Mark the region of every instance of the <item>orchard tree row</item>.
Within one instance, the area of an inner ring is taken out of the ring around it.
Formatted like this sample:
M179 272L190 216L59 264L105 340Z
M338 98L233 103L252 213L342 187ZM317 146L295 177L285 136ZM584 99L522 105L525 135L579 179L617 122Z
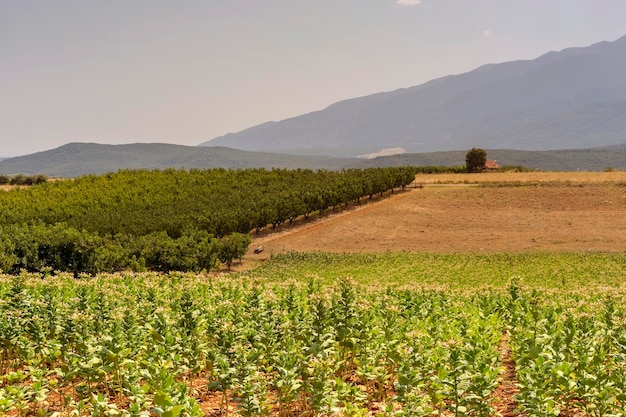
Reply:
M23 174L19 174L12 176L0 174L0 185L34 185L43 183L48 181L48 177L44 175L40 174L32 176L28 176Z
M251 241L250 235L234 233L219 239L203 230L189 230L179 237L173 238L162 232L155 232L142 236L134 236L126 234L118 234L114 236L101 235L96 232L80 231L62 224L50 225L39 224L35 225L22 224L3 227L0 242L0 271L11 274L18 274L23 271L40 272L46 275L59 271L72 272L76 278L81 274L94 275L101 272L113 272L131 270L136 272L153 271L186 271L199 272L203 270L210 271L226 264L229 268L234 260L244 255Z
M48 182L29 188L0 193L0 269L16 273L22 268L30 271L55 270L90 273L128 269L139 270L210 270L218 264L217 258L228 265L243 254L249 243L241 242L251 231L292 221L301 216L308 218L311 214L405 187L414 180L415 168L396 167L359 170L329 171L262 169L232 170L126 170L98 176L85 176L72 180ZM234 232L243 237L230 239ZM239 243L228 246L229 239ZM238 246L240 250L232 250L229 246Z

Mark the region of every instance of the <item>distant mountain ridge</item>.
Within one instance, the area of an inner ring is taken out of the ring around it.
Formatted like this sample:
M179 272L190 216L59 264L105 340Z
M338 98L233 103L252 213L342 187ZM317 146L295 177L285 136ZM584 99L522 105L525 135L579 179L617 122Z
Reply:
M167 168L204 169L221 167L230 169L270 167L291 168L318 168L335 169L346 163L339 159L324 157L290 156L237 150L219 147L207 148L159 143L140 143L120 145L110 145L90 143L70 143L54 149L0 161L0 173L12 175L17 173L30 174L43 174L54 177L74 177L87 174L99 174L117 171L121 169L163 169Z
M157 143L149 144L105 145L90 143L71 143L54 149L0 161L0 174L16 175L20 173L28 175L43 174L53 177L67 178L90 174L101 174L126 169L162 169L171 168L197 169L220 168L233 169L256 168L303 168L337 170L348 168L399 166L458 166L464 164L466 151L454 151L423 153L409 153L379 157L371 159L339 158L324 156L305 156L252 152L220 147L208 148ZM599 171L609 167L626 171L626 142L620 145L601 148L546 151L526 151L499 149L487 150L489 158L498 160L501 165L522 165L534 169L558 171Z
M626 36L612 42L602 42L586 47L569 48L558 52L550 52L532 60L485 65L467 73L439 78L418 86L338 102L325 109L277 122L269 122L203 142L200 146L225 146L244 150L301 153L313 150L327 155L338 154L354 156L360 154L375 153L385 148L403 147L407 152L428 152L467 149L473 147L528 150L578 149L619 144L626 139Z
M545 171L600 171L611 168L623 171L626 170L626 143L607 147L540 151L532 151L501 149L487 149L488 157L497 161L504 166L518 166ZM363 161L359 164L360 168L384 166L445 166L464 165L465 151L443 151L428 153L414 153L381 157L370 160Z

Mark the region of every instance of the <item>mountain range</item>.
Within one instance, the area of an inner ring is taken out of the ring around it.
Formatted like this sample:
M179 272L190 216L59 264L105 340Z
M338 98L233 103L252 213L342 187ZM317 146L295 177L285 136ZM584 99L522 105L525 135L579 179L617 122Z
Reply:
M303 168L337 170L348 168L358 168L396 166L459 166L464 164L466 151L453 151L426 153L412 153L384 156L368 159L294 155L245 151L222 147L200 148L196 146L187 146L155 143L149 144L106 145L90 143L71 143L54 149L29 155L0 160L0 173L9 175L22 174L30 175L44 174L50 177L70 178L83 175L115 172L121 169L164 169L168 168L189 169L223 168L230 169L257 168ZM610 167L626 171L626 143L620 145L609 147L572 150L530 151L495 149L487 151L488 157L496 160L502 165L522 165L529 168L556 171L599 171Z
M209 168L292 168L335 169L403 165L425 165L454 166L463 165L466 150L475 147L487 148L489 157L505 165L519 165L542 170L601 170L609 167L626 170L626 36L614 41L548 53L536 59L485 65L467 73L440 78L418 86L338 102L323 110L276 122L269 122L210 140L195 147L157 143L149 144L103 145L91 143L70 143L55 149L13 158L0 159L0 174L43 174L54 177L72 177L116 171L120 169Z
M485 65L467 73L443 77L417 86L338 102L325 109L277 122L269 122L204 142L200 146L224 146L244 150L304 154L317 154L353 157L364 154L443 151L468 149L473 147L526 150L576 149L615 145L626 142L626 36L611 42L602 42L586 47L571 48L542 55L536 59Z

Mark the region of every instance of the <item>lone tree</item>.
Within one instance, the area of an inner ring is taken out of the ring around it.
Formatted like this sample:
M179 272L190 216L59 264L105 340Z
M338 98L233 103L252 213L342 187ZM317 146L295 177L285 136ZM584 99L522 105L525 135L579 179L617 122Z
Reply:
M466 154L465 161L467 172L482 172L485 166L487 159L487 155L485 149L475 148L471 148Z

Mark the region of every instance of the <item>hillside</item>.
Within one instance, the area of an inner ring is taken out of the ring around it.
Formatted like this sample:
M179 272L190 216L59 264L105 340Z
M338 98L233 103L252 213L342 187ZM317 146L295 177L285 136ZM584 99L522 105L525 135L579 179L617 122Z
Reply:
M0 161L0 173L11 175L21 173L28 175L43 174L53 177L76 177L81 175L115 172L121 169L160 169L171 168L202 169L219 167L228 169L249 168L286 168L335 169L399 166L463 166L466 151L457 151L422 153L414 153L380 157L373 159L339 158L324 156L307 156L251 152L219 147L213 148L160 144L105 145L86 143L72 143L51 150ZM489 158L495 159L502 165L522 165L533 169L557 171L600 171L610 167L626 171L626 143L612 147L570 150L536 151L524 151L500 149L487 150Z
M203 169L220 167L233 169L242 168L315 168L336 169L345 165L347 161L328 157L302 156L288 156L277 154L250 152L219 147L211 148L154 143L150 144L106 145L90 143L71 143L54 149L0 161L0 173L9 174L23 173L28 174L43 174L53 177L74 177L86 174L97 174L117 171L121 169L159 169L170 168Z
M497 160L501 165L520 165L528 168L546 171L601 171L608 168L614 168L620 170L626 170L626 143L610 147L583 149L553 150L547 151L528 151L504 149L487 149L488 158ZM408 166L447 166L464 165L465 151L449 151L447 152L418 153L387 156L366 160L362 160L358 163L357 167Z
M408 152L427 152L466 149L473 147L529 150L574 149L613 145L625 142L626 125L626 36L612 42L602 42L586 47L547 53L537 59L486 65L468 73L440 78L418 86L339 102L323 110L276 122L269 122L204 142L203 146L225 146L240 149L260 151L316 152L331 155L354 156L400 146Z

